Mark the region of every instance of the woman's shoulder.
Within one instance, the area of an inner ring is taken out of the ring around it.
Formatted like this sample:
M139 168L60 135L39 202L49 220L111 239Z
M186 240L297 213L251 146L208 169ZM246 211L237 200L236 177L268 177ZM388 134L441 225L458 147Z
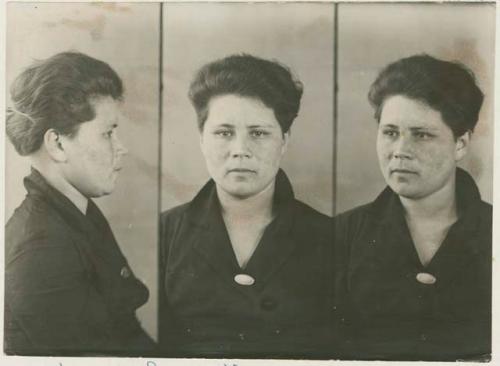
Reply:
M160 214L160 224L162 227L171 225L173 223L177 222L184 216L188 209L190 205L190 202L189 202L171 208L164 211Z
M65 252L69 249L74 252L70 245L72 232L68 226L52 207L42 199L27 198L22 203L15 211L7 223L5 230L6 263L19 257L32 255L37 256L46 254L49 247L52 255L61 251Z
M309 216L309 217L317 219L321 221L326 221L324 222L331 220L331 217L323 213L309 205L304 202L297 199L294 199L294 205L297 212L305 216Z
M373 210L373 204L371 201L370 203L366 203L347 210L339 213L334 217L334 221L339 224L352 222L363 221L367 219L372 214Z

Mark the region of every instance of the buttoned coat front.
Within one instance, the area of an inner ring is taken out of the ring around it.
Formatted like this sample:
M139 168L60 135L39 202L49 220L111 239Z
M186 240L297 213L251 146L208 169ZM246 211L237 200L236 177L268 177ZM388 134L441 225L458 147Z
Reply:
M135 355L150 352L153 348L153 342L141 327L135 315L135 310L147 301L149 291L133 274L118 246L107 221L94 203L90 199L85 216L70 200L50 185L39 172L33 169L31 175L24 180L28 195L6 225L5 298L4 350L7 354L30 355L77 355L108 354Z
M330 218L316 211L294 198L292 188L285 174L281 170L277 176L274 203L277 214L275 219L267 228L248 264L244 269L239 267L222 218L214 182L210 181L191 202L163 213L161 220L162 275L160 313L160 343L164 351L172 355L207 357L300 357L319 358L335 354L335 344L332 344L328 326L332 316L332 235ZM250 276L255 282L249 285L239 284L234 277L239 274Z

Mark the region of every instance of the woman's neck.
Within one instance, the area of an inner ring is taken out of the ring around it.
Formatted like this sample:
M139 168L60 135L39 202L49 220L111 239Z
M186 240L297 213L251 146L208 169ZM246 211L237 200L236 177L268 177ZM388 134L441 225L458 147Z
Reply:
M438 220L447 222L452 221L456 221L458 214L456 204L455 181L454 175L448 184L447 184L441 189L426 197L417 199L400 197L401 202L404 208L407 219L422 221Z
M38 157L32 157L31 161L34 168L46 179L49 184L64 195L65 195L85 216L88 204L88 199L83 195L72 185L66 180L56 165L51 162L47 162L46 159Z
M249 221L266 219L270 220L273 216L273 201L275 186L275 181L273 180L264 190L255 195L249 197L243 198L236 197L228 193L221 188L217 186L217 193L221 206L224 219L229 219L232 221Z

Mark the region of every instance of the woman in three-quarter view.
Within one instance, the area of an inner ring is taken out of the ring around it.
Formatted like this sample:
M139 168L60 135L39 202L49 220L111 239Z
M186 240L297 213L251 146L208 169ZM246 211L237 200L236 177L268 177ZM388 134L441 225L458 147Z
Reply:
M302 91L302 84L293 78L289 70L277 62L246 55L234 55L208 64L201 68L191 85L189 95L197 114L201 147L211 179L190 202L164 212L161 218L161 266L160 343L163 349L173 355L214 357L321 357L328 342L328 325L331 276L329 272L331 251L331 226L329 218L296 199L287 175L280 168L280 162L289 142L291 125L298 113ZM333 352L334 346L328 344L327 352Z
M108 222L91 198L107 195L113 191L126 149L118 139L116 130L120 121L119 107L123 92L122 82L114 70L106 63L77 52L65 52L35 63L20 74L11 87L12 107L8 109L6 124L7 135L19 154L31 158L31 174L23 180L28 194L9 220L6 227L4 349L7 354L30 355L133 354L147 352L154 344L142 329L134 311L148 300L148 290L133 274L116 242Z
M372 85L368 96L378 121L377 152L381 170L388 187L372 202L336 217L337 299L342 315L340 319L348 358L432 360L487 359L491 351L491 276L492 206L483 201L472 177L456 165L467 153L483 100L483 94L476 84L473 74L461 64L439 60L427 55L417 55L396 61L385 68Z

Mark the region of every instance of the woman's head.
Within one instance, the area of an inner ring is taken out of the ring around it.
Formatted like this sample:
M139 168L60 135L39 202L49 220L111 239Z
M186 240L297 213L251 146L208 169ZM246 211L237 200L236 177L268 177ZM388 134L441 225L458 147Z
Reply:
M108 96L115 100L121 100L123 93L122 81L113 69L106 63L83 54L75 52L63 52L55 55L45 60L36 62L20 74L11 87L10 93L13 106L8 112L6 125L7 135L20 155L24 156L34 153L41 147L45 132L49 129L53 129L64 135L70 135L75 132L78 124L95 119L95 111L91 102L97 98Z
M120 120L119 103L123 94L123 87L120 78L108 64L80 53L66 52L36 63L24 71L15 81L11 89L12 108L8 111L7 122L7 134L19 154L38 156L43 146L43 156L47 156L46 161L57 166L57 170L68 183L87 197L96 197L110 193L114 189L117 173L121 168L121 156L127 152L117 137L115 130Z
M300 82L294 79L287 68L277 63L246 55L228 57L204 66L198 73L191 86L190 97L197 112L199 125L201 146L207 165L208 171L216 183L218 188L235 197L244 198L255 195L263 191L273 183L288 143L290 126L298 112L302 90Z
M288 131L298 113L303 90L301 82L294 78L289 69L278 62L263 59L246 54L229 56L205 65L197 73L190 86L189 95L197 114L199 130L203 130L204 124L209 114L210 101L213 97L230 94L250 98L258 99L274 112L276 119L280 125L283 133Z
M456 164L466 155L471 133L476 123L483 98L482 93L475 83L473 74L464 67L458 64L439 60L426 55L419 55L400 60L386 67L377 78L370 89L369 98L376 111L375 114L379 124L377 139L377 150L380 166L386 182L395 192L404 197L416 199L427 197L434 193L454 187Z
M451 129L455 137L462 136L465 132L473 130L478 120L479 113L483 100L483 94L476 84L474 74L462 64L440 60L424 54L401 59L385 67L371 86L368 96L370 102L375 110L375 117L379 122L384 103L390 96L399 95L422 102L440 113L444 123Z

